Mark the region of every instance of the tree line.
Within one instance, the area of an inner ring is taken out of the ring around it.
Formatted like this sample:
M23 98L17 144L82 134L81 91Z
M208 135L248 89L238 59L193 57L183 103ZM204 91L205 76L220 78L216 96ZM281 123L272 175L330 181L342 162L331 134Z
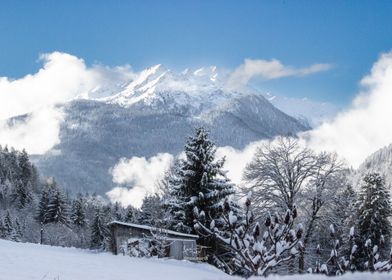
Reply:
M388 271L392 270L391 239L391 219L392 211L388 185L382 176L376 173L365 174L359 185L352 185L350 178L352 171L332 153L318 153L302 145L297 138L280 137L259 147L244 172L242 185L236 186L228 179L224 170L224 159L217 159L215 145L204 128L197 128L185 145L183 154L176 159L163 178L157 183L159 191L144 198L141 208L123 207L117 203L110 203L98 196L89 194L69 195L52 178L42 179L24 151L20 152L6 148L0 148L0 237L16 241L39 242L46 244L108 250L111 238L106 224L113 220L149 225L199 235L198 243L206 250L208 262L228 273L242 276L305 273L323 273L329 275L336 275L351 271Z
M243 173L244 184L240 186L234 186L226 176L224 169L224 159L217 159L215 155L216 147L205 129L199 127L185 145L184 154L175 161L159 185L161 190L160 194L145 198L142 208L142 213L149 213L152 217L145 221L152 225L199 235L198 243L207 249L208 261L228 273L246 276L257 275L267 275L271 273L291 274L296 273L322 273L330 275L341 274L348 271L391 271L391 225L390 220L392 212L389 189L382 176L376 173L366 174L358 186L353 186L350 179L352 171L332 153L318 153L301 144L298 139L287 137L280 137L259 147Z

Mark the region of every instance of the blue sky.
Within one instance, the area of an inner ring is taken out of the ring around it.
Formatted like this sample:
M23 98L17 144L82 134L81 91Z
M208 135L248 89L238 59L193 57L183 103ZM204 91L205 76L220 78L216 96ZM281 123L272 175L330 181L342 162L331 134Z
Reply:
M316 63L331 63L335 67L329 71L300 78L284 78L262 83L253 81L261 89L288 96L311 98L343 105L347 104L357 91L359 81L370 69L381 53L392 49L392 1L213 1L150 1L2 1L0 11L0 76L19 77L35 71L41 66L36 60L41 52L63 51L85 59L88 64L97 63L108 65L130 64L137 70L160 62L177 71L187 67L211 65L235 69L245 58L260 59L278 59L288 66L303 67Z

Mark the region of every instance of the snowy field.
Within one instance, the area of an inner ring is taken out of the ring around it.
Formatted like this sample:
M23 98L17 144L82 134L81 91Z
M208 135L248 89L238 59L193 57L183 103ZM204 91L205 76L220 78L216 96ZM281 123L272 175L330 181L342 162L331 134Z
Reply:
M0 280L88 280L92 279L97 280L142 280L169 279L178 280L182 279L193 280L210 280L233 279L217 269L207 264L197 264L184 261L153 259L144 259L132 258L125 256L115 256L109 253L96 253L86 250L46 246L31 244L16 243L8 241L0 240Z
M163 280L163 279L174 280L238 280L243 278L231 277L213 267L206 264L197 264L184 261L153 259L142 259L119 256L115 256L109 253L96 253L86 250L45 246L34 244L26 244L0 240L0 280L87 280L91 279L98 280ZM337 278L333 278L317 275L309 275L278 277L278 276L269 277L270 280L329 280L333 279L340 280L365 280L369 279L380 280L387 280L392 279L392 274L376 274L360 273L362 274L348 275Z

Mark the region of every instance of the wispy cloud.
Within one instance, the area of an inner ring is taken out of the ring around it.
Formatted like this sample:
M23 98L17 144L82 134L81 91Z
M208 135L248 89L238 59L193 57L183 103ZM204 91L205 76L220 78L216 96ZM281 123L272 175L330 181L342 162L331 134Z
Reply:
M270 60L261 60L245 59L244 63L242 64L233 71L229 77L228 84L227 82L228 87L237 87L242 86L248 84L250 80L257 78L263 80L270 80L277 79L290 76L299 77L305 76L324 71L326 71L332 68L332 64L314 64L310 66L303 68L297 68L290 66L285 65L278 60L274 59Z

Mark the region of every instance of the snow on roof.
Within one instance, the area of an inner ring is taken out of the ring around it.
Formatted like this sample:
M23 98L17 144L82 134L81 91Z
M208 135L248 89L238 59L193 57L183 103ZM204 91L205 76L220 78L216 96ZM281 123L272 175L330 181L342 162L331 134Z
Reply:
M160 228L148 226L146 225L142 225L131 223L127 223L119 221L113 221L107 224L110 225L116 224L125 226L130 227L148 230L151 231L160 231L167 234L185 237L193 238L198 239L199 237L198 235L188 234L174 231Z

